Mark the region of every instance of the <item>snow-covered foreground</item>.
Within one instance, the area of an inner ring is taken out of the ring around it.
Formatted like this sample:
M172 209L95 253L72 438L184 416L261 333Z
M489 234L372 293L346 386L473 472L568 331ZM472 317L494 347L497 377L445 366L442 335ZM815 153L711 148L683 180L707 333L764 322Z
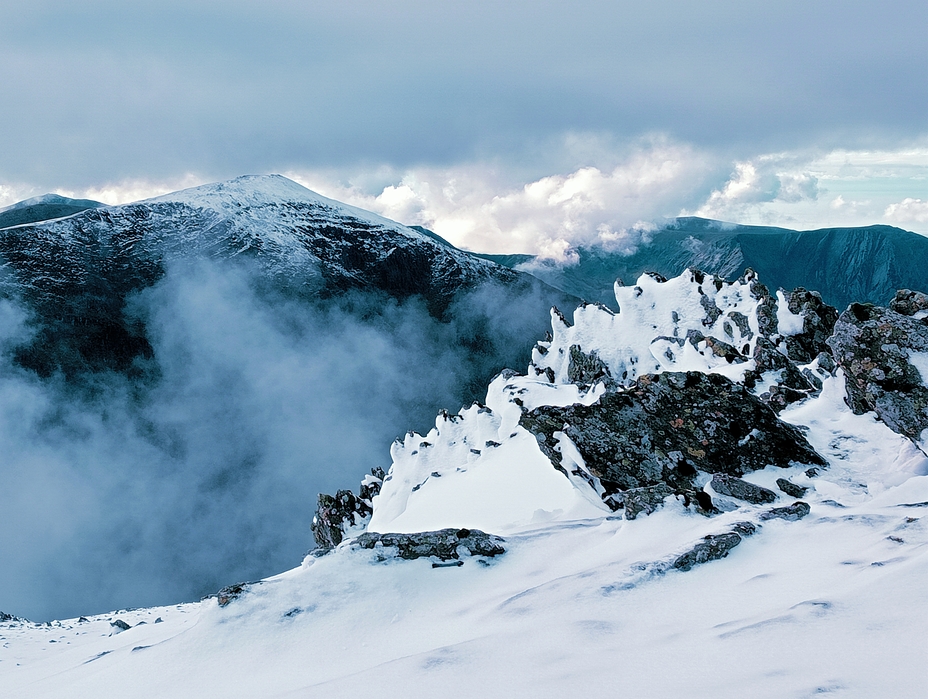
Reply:
M856 416L847 405L844 372L821 369L822 355L804 366L811 386L778 414L797 427L827 465L812 469L801 463L747 472L743 480L770 489L767 504L753 505L718 493L711 473L694 471L682 488L703 488L713 504L700 510L676 491L649 515L613 512L603 480L594 474L566 432L556 432L559 471L526 428L525 416L540 406L594 406L606 394L631 396L654 382L641 374L692 370L740 378L767 360L753 349L762 340L784 352L808 323L788 310L780 294L774 327L769 303L744 283L710 286L691 276L668 282L642 280L630 291L617 290L624 317L590 306L578 310L572 327L555 317L554 336L537 348L529 376L504 373L490 385L486 402L453 415L442 414L426 436L411 433L392 447L393 466L372 503L372 516L346 529L350 537L326 555L308 556L300 567L247 587L233 598L134 611L41 625L17 620L0 623L0 696L23 697L487 697L895 697L928 697L928 456L914 443L868 413ZM362 549L349 538L362 531L415 533L448 527L480 528L505 537L505 554L491 558L465 556L459 566L429 558L402 560L384 548ZM708 536L737 531L744 537L726 557L679 571L672 564ZM804 488L810 514L798 519L767 518L773 498L780 506L796 502L786 491ZM782 380L788 369L764 370L755 395ZM689 332L701 328L723 334L744 350ZM738 446L771 438L747 427ZM661 305L668 290L678 303Z
M815 480L780 469L755 473L748 479L763 485L784 474L816 489L806 497L813 512L800 522L770 520L727 557L684 572L662 572L662 565L705 535L725 530L733 521L756 520L757 508L749 505L710 519L672 503L651 516L628 521L612 516L526 527L507 537L508 553L490 561L468 559L462 567L434 568L428 559L379 561L376 553L343 547L255 586L223 608L216 600L38 625L11 621L0 626L0 688L9 697L356 697L487 697L634 696L798 697L825 695L856 697L924 697L928 691L928 506L928 476L910 475L926 466L904 441L870 416L855 416L835 401L840 386L830 385L821 397L794 409L787 419L810 418L812 440L832 465ZM133 627L118 633L111 623L117 617ZM889 468L901 453L905 469Z

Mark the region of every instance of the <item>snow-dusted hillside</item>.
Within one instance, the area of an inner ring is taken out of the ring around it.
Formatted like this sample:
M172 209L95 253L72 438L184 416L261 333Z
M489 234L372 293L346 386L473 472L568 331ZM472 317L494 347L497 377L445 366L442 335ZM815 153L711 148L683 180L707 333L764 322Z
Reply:
M350 291L376 292L400 300L418 297L437 318L463 293L489 283L515 293L555 303L567 297L532 277L454 248L416 230L365 211L327 199L280 175L246 176L121 206L92 208L62 219L0 228L0 298L16 298L27 304L42 330L34 343L19 350L19 363L45 376L60 370L71 376L89 370L112 369L130 371L134 361L151 357L151 346L142 320L126 313L133 296L157 284L169 271L193 267L207 260L229 269L236 263L256 280L255 286L301 300L324 298Z
M0 685L17 696L264 697L306 696L453 697L781 696L922 697L928 690L925 640L928 635L928 466L922 344L928 339L928 296L899 293L889 309L853 306L839 316L804 289L772 295L750 274L732 283L690 271L668 281L644 275L634 287L616 287L619 314L594 306L579 307L571 322L553 310L551 336L538 344L526 376L504 371L490 384L485 402L439 417L433 430L394 443L390 472L367 477L358 496L346 491L321 499L315 532L321 544L298 568L260 582L232 586L197 604L138 610L40 625L14 619L0 623Z

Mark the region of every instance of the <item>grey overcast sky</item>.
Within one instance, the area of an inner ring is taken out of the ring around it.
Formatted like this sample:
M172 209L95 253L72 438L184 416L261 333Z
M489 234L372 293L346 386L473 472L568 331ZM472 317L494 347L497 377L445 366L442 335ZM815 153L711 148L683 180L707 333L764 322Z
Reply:
M94 196L111 203L246 173L283 172L322 192L413 223L426 223L460 244L489 249L555 250L567 244L600 240L638 222L686 212L738 221L803 226L886 222L928 233L928 4L921 0L711 0L700 2L411 0L127 2L123 0L5 0L0 6L0 206L47 191Z

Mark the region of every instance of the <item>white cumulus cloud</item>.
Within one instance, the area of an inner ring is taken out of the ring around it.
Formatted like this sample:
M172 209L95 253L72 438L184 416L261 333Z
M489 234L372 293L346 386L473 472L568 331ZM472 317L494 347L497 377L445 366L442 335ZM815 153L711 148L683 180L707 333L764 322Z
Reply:
M909 197L904 199L900 202L889 205L884 212L884 218L887 220L900 223L909 223L914 222L923 223L928 222L928 201L916 198Z

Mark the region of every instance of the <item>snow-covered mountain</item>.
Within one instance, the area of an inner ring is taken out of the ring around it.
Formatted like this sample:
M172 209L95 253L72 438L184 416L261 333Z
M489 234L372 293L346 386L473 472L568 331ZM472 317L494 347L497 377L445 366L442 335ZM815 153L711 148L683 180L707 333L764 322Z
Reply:
M225 581L266 576L282 569L304 552L313 511L303 504L389 460L381 445L410 428L428 424L438 409L482 397L487 381L503 366L520 366L529 359L533 339L547 327L549 307L571 298L532 277L469 254L395 222L326 199L280 176L244 177L123 206L90 208L70 216L0 229L0 492L15 493L0 510L0 555L8 572L0 578L0 606L39 619L100 611L122 605L196 599Z
M143 320L126 314L129 297L161 281L169 267L206 259L251 265L260 285L295 298L313 299L355 290L378 291L397 299L420 296L434 316L440 317L461 293L488 283L544 299L539 307L569 298L529 276L440 243L428 235L367 212L325 198L279 175L241 177L231 181L201 186L132 204L88 209L67 218L0 229L0 259L9 273L0 277L0 295L23 299L30 307L40 328L31 344L18 349L19 363L45 376L59 370L69 375L102 369L130 370L137 361L152 357Z
M455 414L442 412L427 435L410 433L391 447L392 467L366 476L359 491L320 497L314 531L319 546L296 569L258 582L232 585L197 604L134 610L38 625L8 616L0 625L0 675L5 689L31 697L112 696L130 690L135 696L373 696L610 697L622 692L645 696L924 696L928 557L928 407L928 296L900 290L888 308L854 304L840 315L805 289L771 294L751 272L732 282L691 270L672 280L644 274L634 286L614 288L619 313L592 304L579 307L571 321L554 309L551 335L538 343L526 374L505 371L488 385L486 399Z

